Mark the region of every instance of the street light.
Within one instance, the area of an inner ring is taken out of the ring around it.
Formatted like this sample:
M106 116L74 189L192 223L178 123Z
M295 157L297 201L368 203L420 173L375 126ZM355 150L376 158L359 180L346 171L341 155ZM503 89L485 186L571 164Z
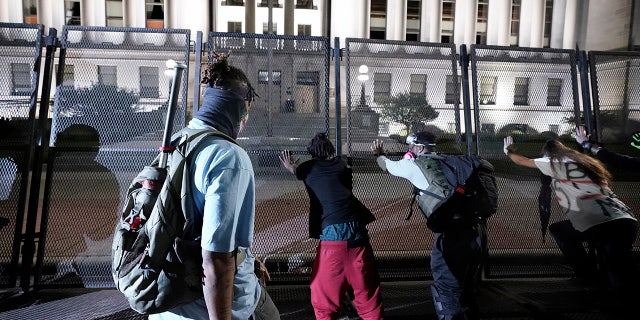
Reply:
M358 108L365 108L367 107L366 103L365 90L365 82L369 80L368 70L368 66L366 65L360 65L358 70L359 74L357 78L361 83L361 90L360 99L359 103Z

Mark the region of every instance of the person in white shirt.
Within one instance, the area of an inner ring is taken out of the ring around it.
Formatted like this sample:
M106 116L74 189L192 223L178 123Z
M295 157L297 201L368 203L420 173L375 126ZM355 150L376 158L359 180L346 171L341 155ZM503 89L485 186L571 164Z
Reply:
M633 285L636 276L635 265L632 255L632 246L636 239L638 226L637 221L630 209L616 197L610 188L611 174L599 160L574 150L555 140L547 141L543 148L544 157L533 159L515 153L512 136L507 136L504 140L504 152L516 165L537 169L552 179L551 185L554 190L558 203L564 210L567 219L549 225L549 231L579 279L589 282L599 279L597 262L590 258L584 244L585 242L597 250L604 263L604 271L609 287L613 294L611 302L624 306L636 289Z

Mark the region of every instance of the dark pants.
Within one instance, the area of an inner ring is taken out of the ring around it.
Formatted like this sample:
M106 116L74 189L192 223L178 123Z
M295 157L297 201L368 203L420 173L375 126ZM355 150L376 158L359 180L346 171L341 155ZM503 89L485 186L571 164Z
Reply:
M568 220L560 221L549 226L549 231L555 240L564 256L572 267L577 277L592 283L603 277L614 294L621 298L629 297L637 288L633 287L636 276L636 269L632 254L632 247L637 235L637 222L631 219L619 219L594 226L583 232L576 231ZM599 257L598 261L590 257L584 243L595 249Z
M480 266L482 258L481 237L478 226L455 222L446 232L435 234L431 257L431 270L434 278L434 282L431 288L435 310L438 315L438 319L478 319L477 308L474 296L478 279Z

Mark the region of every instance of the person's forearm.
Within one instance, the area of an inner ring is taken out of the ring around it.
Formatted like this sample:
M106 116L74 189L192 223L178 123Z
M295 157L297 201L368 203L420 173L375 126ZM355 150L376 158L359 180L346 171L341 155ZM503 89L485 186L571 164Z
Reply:
M202 250L203 260L203 271L204 275L203 282L203 288L204 296L210 320L230 320L231 316L234 278L235 274L235 256L231 253L213 252Z
M534 160L518 154L509 151L508 156L516 165L532 168L536 168Z

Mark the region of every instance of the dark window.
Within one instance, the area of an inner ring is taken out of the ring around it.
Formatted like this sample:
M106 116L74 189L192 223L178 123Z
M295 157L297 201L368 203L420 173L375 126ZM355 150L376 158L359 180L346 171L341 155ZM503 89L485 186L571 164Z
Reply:
M318 72L310 71L303 71L301 72L297 72L297 77L296 84L303 85L318 85L319 83L319 76Z
M511 28L511 39L510 44L513 45L518 45L519 37L520 16L521 6L521 0L513 0L512 5Z
M267 22L265 23L263 23L263 34L271 34L271 32L269 32L269 23ZM272 26L273 34L277 34L277 30L278 30L276 22L272 22Z
M380 103L384 101L390 97L391 89L391 73L374 73L374 100L376 103Z
M36 24L38 23L37 14L37 0L23 0L23 11L24 21L22 22L29 24Z
M66 2L65 0L65 20L67 25L81 25L80 6L80 1L71 1L67 0Z
M259 70L258 77L258 82L263 84L267 84L269 81L269 72L266 70ZM272 78L272 83L275 84L280 85L281 83L281 71L273 71L271 72Z
M29 64L25 63L11 63L12 87L12 94L17 95L23 95L27 96L31 94L31 69Z
M164 4L162 0L146 0L146 28L164 28Z
M64 65L64 68L62 78L62 82L58 85L65 86L74 86L74 76L75 78L74 71L74 65L66 64L68 65ZM55 71L57 75L59 71L59 65L55 65Z
M515 77L514 94L514 105L528 105L529 83L529 78L521 77Z
M145 98L159 98L159 71L158 67L140 67L139 71L140 73L140 97Z
M298 24L298 36L311 36L311 25Z
M227 32L240 33L242 32L242 22L230 21L228 21L228 28Z
M547 100L547 105L550 106L560 106L561 104L560 99L561 97L562 79L554 78L550 78L549 80L548 78Z
M269 7L269 0L262 0L258 3L258 7ZM272 0L272 7L275 8L281 8L282 6L283 5L279 3L279 0Z
M426 84L427 76L423 74L411 74L410 77L410 84L409 93L412 95L426 97Z
M222 1L222 6L244 6L244 1L242 0L225 0L227 1Z
M115 66L98 66L98 82L103 85L112 86L117 86L117 67Z
M296 0L296 6L295 4L296 9L312 9L316 10L317 8L318 7L313 5L313 0Z
M460 103L460 91L461 85L460 76L446 75L446 90L445 103L450 104Z
M480 78L479 89L479 104L495 104L496 100L496 95L495 88L496 90L497 77L483 76Z

